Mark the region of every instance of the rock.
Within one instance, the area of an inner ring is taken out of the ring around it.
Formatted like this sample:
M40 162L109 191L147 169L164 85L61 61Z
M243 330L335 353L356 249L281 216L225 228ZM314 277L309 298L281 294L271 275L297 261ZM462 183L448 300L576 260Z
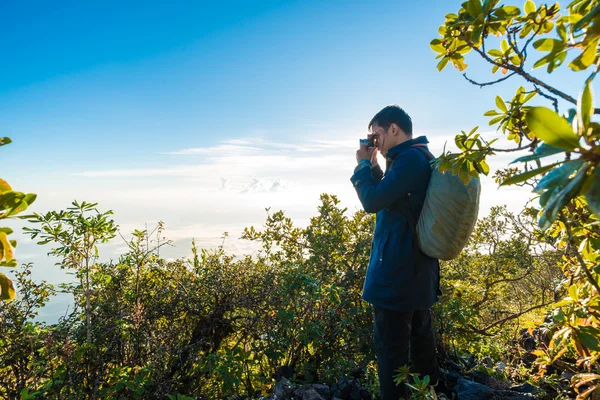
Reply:
M495 366L496 371L503 373L506 371L506 364L502 362L498 362Z
M522 356L522 360L525 365L529 367L537 360L538 356L534 354L531 352L529 352Z
M338 398L342 400L361 400L361 387L360 383L357 379L347 378L341 378L338 382L331 387L331 395Z
M515 392L507 390L503 390L501 391L495 391L490 400L533 400L538 398L531 394L527 393L523 393Z
M290 379L292 379L295 373L296 373L294 369L286 365L284 365L276 368L276 372L274 375L275 380L278 382L283 378Z
M446 388L450 390L458 385L459 380L464 378L462 376L456 372L452 371L447 371L443 369L440 369L441 373L441 377L445 384Z
M362 379L365 375L365 369L364 369L361 367L356 367L355 369L354 367L350 373L351 376L356 379Z
M569 372L566 372L566 371L561 374L561 378L567 381L569 381L573 378L574 374Z
M472 378L476 382L489 387L494 390L509 390L510 384L506 382L497 379L484 373L476 371L468 373L468 377Z
M526 382L521 385L516 386L512 386L509 390L518 392L523 393L535 394L539 392L541 390L535 386L534 386L527 382Z
M312 391L316 393L321 397L328 397L330 391L328 385L318 384L306 384L301 386L294 391L294 396L306 400L305 397L307 392ZM314 397L313 393L310 395Z
M526 328L520 331L519 345L524 349L527 351L531 351L535 349L537 346L536 340L535 340L534 336L530 334L528 329Z
M302 396L302 400L324 400L324 398L312 387L310 387L304 392Z
M282 377L280 381L276 384L274 392L275 396L279 399L285 399L289 398L293 394L297 387L286 378Z
M481 364L482 364L488 368L490 368L490 370L493 366L493 361L490 357L486 357L481 360Z
M330 393L330 389L329 386L322 384L313 384L312 386L320 395L324 397L328 397Z
M463 379L460 379L455 389L457 396L457 400L479 400L491 398L494 393L494 390L484 385L474 382Z
M472 355L468 355L470 356L466 359L460 359L468 370L475 368L477 365L477 363L475 357Z
M300 398L302 398L305 392L313 386L309 384L306 384L301 386L294 391L294 395Z
M444 365L450 370L458 371L459 372L463 370L464 370L464 366L455 362L451 360L445 360Z

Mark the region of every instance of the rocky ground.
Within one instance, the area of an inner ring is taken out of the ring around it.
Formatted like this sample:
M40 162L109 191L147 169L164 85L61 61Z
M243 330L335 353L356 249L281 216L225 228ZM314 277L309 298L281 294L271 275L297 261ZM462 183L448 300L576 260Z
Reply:
M449 388L437 394L439 399L475 400L487 399L492 400L506 399L510 400L541 399L544 394L540 389L527 383L519 385L513 385L508 382L499 380L480 372L471 372L462 374L457 371L443 369L446 384ZM361 383L361 379L354 377L342 377L338 382L331 386L320 384L312 384L296 385L286 378L281 377L273 393L266 399L273 400L277 399L286 400L372 400L372 396Z
M509 382L497 379L475 369L467 371L463 365L448 362L442 370L444 378L444 388L438 387L437 399L446 400L498 400L502 399L513 400L520 400L543 399L548 397L543 390L528 383L520 384L513 384ZM362 376L354 374L354 376L340 378L338 382L330 386L319 384L311 384L297 385L293 383L286 377L280 377L273 393L264 400L372 400L371 393L361 384Z

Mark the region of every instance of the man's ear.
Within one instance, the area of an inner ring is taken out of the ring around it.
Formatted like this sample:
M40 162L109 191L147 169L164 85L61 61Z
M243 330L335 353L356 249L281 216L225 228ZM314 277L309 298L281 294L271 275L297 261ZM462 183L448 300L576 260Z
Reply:
M389 127L391 136L396 136L400 133L400 129L398 125L394 123L391 123L390 128Z

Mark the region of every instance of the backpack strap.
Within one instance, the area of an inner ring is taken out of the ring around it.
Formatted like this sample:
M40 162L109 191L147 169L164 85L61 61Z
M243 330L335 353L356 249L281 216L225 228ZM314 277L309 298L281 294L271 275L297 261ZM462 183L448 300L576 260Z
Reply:
M428 161L431 161L436 158L427 148L425 144L417 144L410 147L413 148L414 148L419 151L425 156Z

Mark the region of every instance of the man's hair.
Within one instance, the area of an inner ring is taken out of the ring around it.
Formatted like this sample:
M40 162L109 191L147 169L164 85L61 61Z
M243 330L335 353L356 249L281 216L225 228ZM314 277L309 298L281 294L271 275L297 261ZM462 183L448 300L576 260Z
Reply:
M388 105L376 114L370 122L368 127L369 131L373 125L377 125L383 128L387 131L393 122L397 125L406 133L408 137L412 137L412 121L409 115L398 105Z

